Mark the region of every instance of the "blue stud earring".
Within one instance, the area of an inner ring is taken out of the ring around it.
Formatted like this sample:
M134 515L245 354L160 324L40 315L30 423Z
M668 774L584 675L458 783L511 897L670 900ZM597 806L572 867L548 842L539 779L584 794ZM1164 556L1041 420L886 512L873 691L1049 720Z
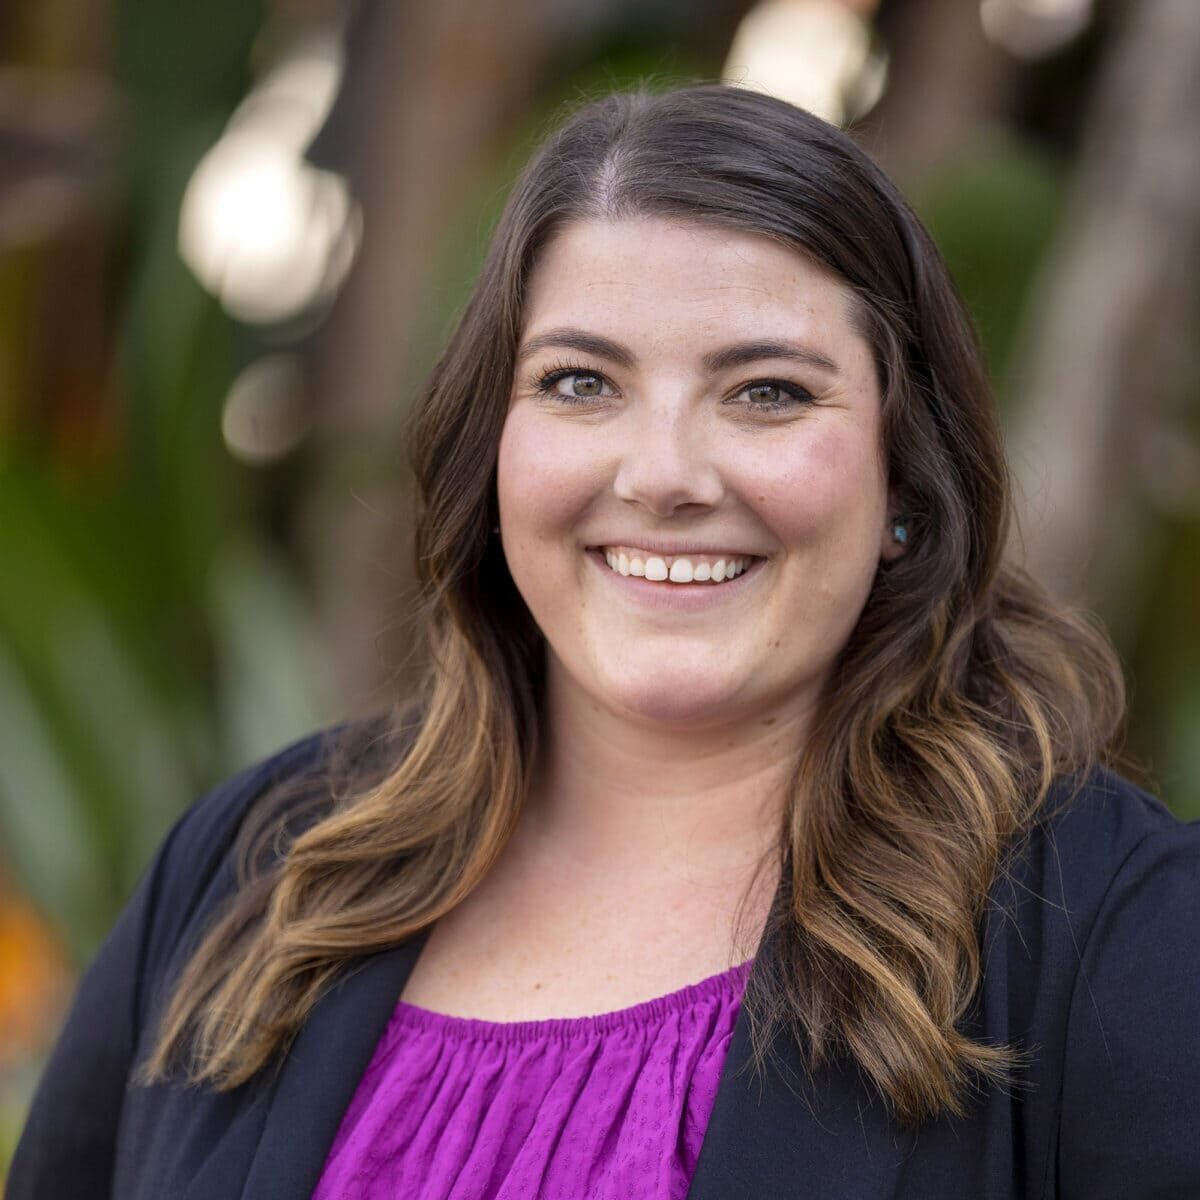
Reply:
M894 524L892 530L892 535L895 542L900 545L906 545L908 538L908 531L907 524L902 520L897 520Z

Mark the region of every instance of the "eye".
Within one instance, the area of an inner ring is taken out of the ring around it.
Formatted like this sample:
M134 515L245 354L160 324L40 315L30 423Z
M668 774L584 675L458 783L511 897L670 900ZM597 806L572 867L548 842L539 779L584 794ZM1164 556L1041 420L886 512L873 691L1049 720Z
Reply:
M582 368L564 366L555 368L535 381L536 391L570 403L581 403L615 394L605 377L596 372Z
M756 411L777 411L805 406L814 402L814 396L805 388L779 380L758 380L743 386L734 398L735 402L744 397L746 406Z

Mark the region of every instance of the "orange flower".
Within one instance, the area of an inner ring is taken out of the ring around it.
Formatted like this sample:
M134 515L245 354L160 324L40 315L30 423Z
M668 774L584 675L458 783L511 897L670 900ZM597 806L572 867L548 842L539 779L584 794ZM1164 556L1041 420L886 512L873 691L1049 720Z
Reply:
M60 939L28 902L0 881L0 1071L37 1056L44 1051L57 1033L73 979Z

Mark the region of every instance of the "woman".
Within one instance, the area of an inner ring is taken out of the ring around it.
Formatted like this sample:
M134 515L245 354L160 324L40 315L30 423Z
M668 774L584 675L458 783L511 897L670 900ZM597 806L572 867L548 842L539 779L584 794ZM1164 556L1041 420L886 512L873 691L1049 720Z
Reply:
M551 138L517 184L464 317L423 394L414 429L418 563L428 594L429 684L388 733L376 727L310 739L216 791L181 820L86 978L31 1113L11 1179L11 1196L300 1197L1181 1197L1200 1194L1194 1095L1200 1059L1195 930L1200 927L1200 833L1097 764L1122 714L1120 674L1106 643L1001 560L1010 509L1004 464L979 353L938 253L891 183L844 135L800 111L752 92L709 86L657 96L612 96L582 110Z

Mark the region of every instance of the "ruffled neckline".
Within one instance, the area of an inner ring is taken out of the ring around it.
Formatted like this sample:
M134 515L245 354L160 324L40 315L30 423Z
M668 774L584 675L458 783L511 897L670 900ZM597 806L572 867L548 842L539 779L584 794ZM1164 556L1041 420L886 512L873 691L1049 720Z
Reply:
M750 960L728 970L706 978L676 991L622 1009L594 1015L502 1022L448 1015L399 1000L391 1021L389 1032L402 1030L432 1032L453 1040L510 1043L550 1039L581 1038L656 1025L674 1013L727 1000L740 1000L754 961Z

